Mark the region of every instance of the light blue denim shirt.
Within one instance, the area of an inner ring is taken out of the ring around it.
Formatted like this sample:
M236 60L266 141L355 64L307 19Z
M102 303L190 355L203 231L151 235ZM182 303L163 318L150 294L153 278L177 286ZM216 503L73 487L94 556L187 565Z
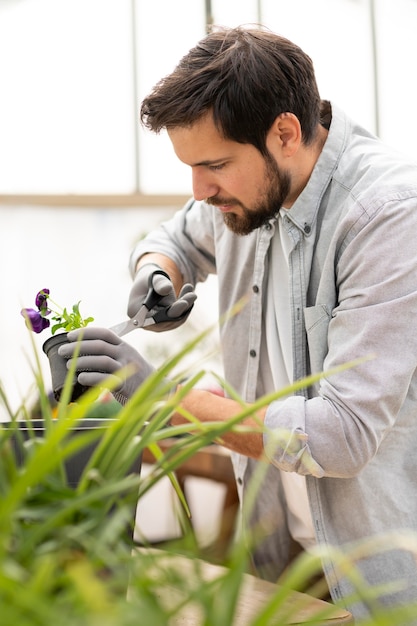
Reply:
M283 221L293 245L290 257L290 266L294 381L312 372L326 371L362 357L372 357L353 368L322 378L317 385L269 405L265 425L272 432L282 428L292 433L291 445L270 447L272 439L265 433L265 446L271 459L251 518L265 530L266 538L255 552L254 561L261 575L275 580L287 565L290 543L285 518L285 500L277 468L306 475L310 505L318 543L339 546L388 531L417 530L417 244L417 167L384 145L333 105L329 135L308 183ZM166 254L176 262L187 282L204 281L210 272L218 275L220 314L227 312L241 297L249 296L248 305L221 328L225 377L249 403L264 393L259 378L265 279L270 243L276 233L274 220L246 237L238 237L225 227L220 212L204 203L190 201L184 209L138 244L131 257L131 272L141 254L152 251ZM361 574L373 585L405 577L408 588L385 598L385 602L417 600L417 572L415 559L408 551L388 550L360 561ZM347 598L352 588L347 578L339 575L331 559L323 564L333 599ZM234 466L239 490L243 493L258 463L234 454ZM357 619L367 614L365 604L347 605Z

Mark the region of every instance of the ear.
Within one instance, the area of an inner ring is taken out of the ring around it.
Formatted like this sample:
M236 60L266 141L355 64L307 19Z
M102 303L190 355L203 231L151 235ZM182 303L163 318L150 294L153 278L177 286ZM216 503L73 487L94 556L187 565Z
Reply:
M275 119L267 135L267 144L269 149L273 152L278 149L284 157L292 157L297 151L301 143L301 126L297 117L293 114L288 112L284 112Z

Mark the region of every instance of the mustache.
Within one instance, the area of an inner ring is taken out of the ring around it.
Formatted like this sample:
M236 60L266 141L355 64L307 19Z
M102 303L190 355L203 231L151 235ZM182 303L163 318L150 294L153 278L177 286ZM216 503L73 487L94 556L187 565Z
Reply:
M233 198L225 199L227 198L222 198L218 196L212 196L214 197L206 198L205 200L206 204L208 204L214 206L232 205L236 205L241 206L241 203L237 200Z

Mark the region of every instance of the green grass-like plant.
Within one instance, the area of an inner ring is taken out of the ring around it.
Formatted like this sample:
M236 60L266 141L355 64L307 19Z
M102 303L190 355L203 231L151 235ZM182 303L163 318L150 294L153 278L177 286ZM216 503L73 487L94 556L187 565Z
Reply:
M192 375L183 371L175 376L183 382L174 394L169 393L171 386L167 382L180 368L185 355L193 351L212 329L208 329L187 344L181 352L167 360L137 391L134 397L111 418L103 420L102 427L73 433L78 424L87 421L103 390L93 387L75 403L69 402L74 371L69 373L58 408L52 407L41 373L40 362L34 345L35 363L33 371L44 432L38 437L30 410L24 401L18 411L11 411L5 390L0 387L0 398L10 417L10 424L0 429L0 593L1 623L5 626L88 626L127 626L140 624L159 626L178 623L190 606L197 612L201 625L231 626L239 612L239 598L245 588L249 569L248 540L255 543L259 538L246 532L245 540L238 538L224 555L222 566L209 579L201 559L203 555L193 536L184 529L184 537L160 550L136 548L132 541L136 502L165 476L170 477L177 492L186 518L189 513L186 500L175 478L175 470L188 458L232 429L239 430L245 417L274 400L290 394L317 381L321 375L314 376L260 399L250 408L221 380L228 394L242 403L241 413L226 423L200 423L193 420L193 434L188 433L188 426L169 426L169 418L187 392L201 380L206 371L193 367ZM266 602L246 624L253 626L291 624L306 601L305 595L294 595L294 589L305 589L313 595L320 595L320 582L309 588L309 581L321 571L321 562L331 555L318 549L297 559ZM365 598L371 609L371 618L362 625L409 624L417 615L417 607L397 607L389 612L378 604L378 590L365 588L356 564L366 553L399 545L417 553L417 538L392 535L387 543L384 538L353 546L350 552L331 550L332 558L350 579L358 597ZM76 486L68 485L67 466L86 450L88 459ZM133 468L145 448L150 448L156 459L153 470L144 478ZM245 507L250 510L267 464L261 462L252 482ZM318 624L331 615L332 607L323 604L323 610L305 623ZM163 453L159 445L166 438L174 439L177 443ZM186 566L179 568L178 554L186 555ZM24 438L20 426L23 421L28 428L28 438ZM284 440L290 435L283 431L273 435Z

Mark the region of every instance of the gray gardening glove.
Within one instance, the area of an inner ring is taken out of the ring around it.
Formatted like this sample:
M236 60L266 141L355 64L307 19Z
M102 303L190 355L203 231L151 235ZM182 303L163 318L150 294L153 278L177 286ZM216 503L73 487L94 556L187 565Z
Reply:
M159 311L164 309L168 317L173 320L149 324L145 324L142 328L158 332L175 329L186 321L192 309L197 296L194 291L192 285L188 283L183 286L177 298L175 292L174 287L171 281L167 276L166 280L160 273L156 273L162 269L157 264L150 263L142 266L138 271L134 279L133 285L129 296L127 314L131 318L138 312L145 300L151 283L156 291L164 296L155 308ZM153 279L157 276L157 282Z
M67 334L69 343L61 345L58 350L59 355L68 359L67 368L71 368L71 360L75 352L79 349L76 366L76 370L78 382L85 386L95 386L114 378L120 383L112 393L121 404L125 404L141 384L155 369L141 357L139 353L131 346L123 341L112 331L106 328L90 327L72 331ZM126 379L119 374L119 370L129 365L135 367L135 372ZM81 333L82 339L78 343Z

